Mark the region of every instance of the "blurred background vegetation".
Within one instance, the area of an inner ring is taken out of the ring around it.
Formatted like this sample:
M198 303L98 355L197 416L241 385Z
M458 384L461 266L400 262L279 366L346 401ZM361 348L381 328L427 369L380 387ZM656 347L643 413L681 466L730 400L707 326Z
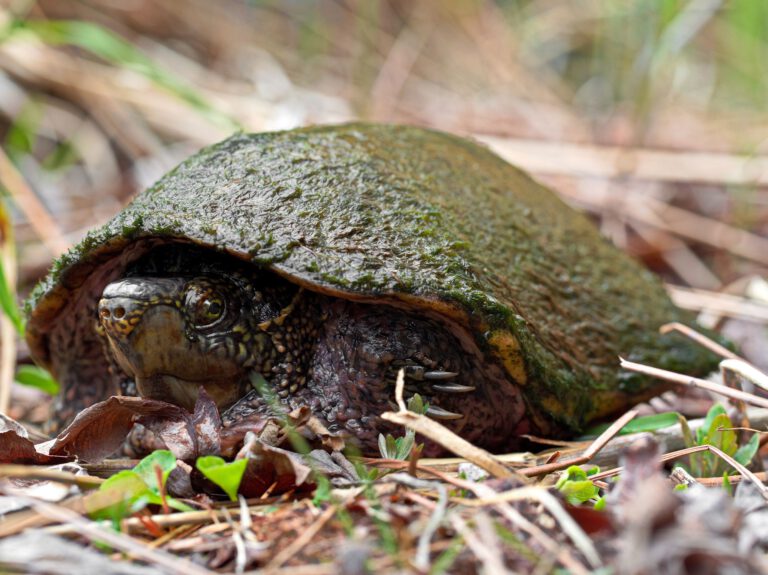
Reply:
M763 0L157 0L7 0L0 3L0 172L6 209L0 211L6 291L26 291L58 254L93 226L105 221L136 193L192 152L237 130L260 131L358 119L427 125L476 138L554 187L569 203L590 212L606 236L666 278L679 305L706 312L710 324L734 316L748 322L731 323L731 335L753 350L752 358L761 363L768 309L762 280L768 259L768 3ZM8 320L2 335L6 355L14 324Z

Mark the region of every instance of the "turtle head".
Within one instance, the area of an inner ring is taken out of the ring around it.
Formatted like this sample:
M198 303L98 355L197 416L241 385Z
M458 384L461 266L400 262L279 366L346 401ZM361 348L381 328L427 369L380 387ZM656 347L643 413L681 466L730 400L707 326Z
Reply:
M106 285L98 305L99 323L115 362L134 381L141 396L172 402L190 409L194 406L200 385L204 386L207 392L221 408L229 406L242 396L248 384L248 372L254 356L263 356L261 347L268 345L268 337L258 333L258 322L274 314L273 306L240 282L224 276L206 275L193 277L130 277Z

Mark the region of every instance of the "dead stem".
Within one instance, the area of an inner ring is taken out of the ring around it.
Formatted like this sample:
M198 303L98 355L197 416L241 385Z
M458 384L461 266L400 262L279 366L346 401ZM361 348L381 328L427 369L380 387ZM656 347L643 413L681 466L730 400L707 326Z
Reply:
M163 551L150 548L133 539L129 536L101 526L97 523L83 518L77 513L63 507L20 495L15 495L42 515L52 520L71 525L75 527L78 533L93 542L104 542L116 548L126 552L151 564L155 564L176 573L185 573L189 575L212 575L216 573L184 559L180 559Z
M57 257L63 253L69 247L69 243L56 222L34 192L30 188L16 169L4 151L0 150L0 183L9 193L18 207L26 216L40 238L49 250L52 256Z
M742 401L748 404L768 408L768 399L764 398L719 384L705 380L657 368L624 360L620 358L622 368L627 369L669 381L677 384L701 388L737 401Z
M588 462L630 421L639 413L634 410L630 410L617 420L597 438L593 442L581 455L572 459L564 460L560 460L535 467L531 467L517 471L522 475L529 477L545 475L575 465L580 465Z
M319 518L296 539L291 544L276 555L267 565L264 569L264 574L274 574L284 563L297 554L315 537L326 523L334 516L338 509L336 505L331 505L321 514Z
M91 489L98 488L105 480L101 478L84 475L80 476L69 472L46 468L38 466L10 464L0 464L0 478L33 479L33 480L52 481L64 484L76 485L84 489Z
M659 329L660 334L666 334L675 331L680 333L707 349L725 358L731 359L744 360L736 354L705 335L684 324L677 322L673 322L662 325Z

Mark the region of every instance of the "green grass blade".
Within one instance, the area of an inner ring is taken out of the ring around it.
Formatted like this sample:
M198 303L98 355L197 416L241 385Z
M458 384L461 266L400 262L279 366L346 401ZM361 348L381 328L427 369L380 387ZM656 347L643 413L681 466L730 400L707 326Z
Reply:
M24 331L24 322L18 305L15 298L13 291L8 283L2 259L0 259L0 308L4 314L8 317L19 335L23 337Z

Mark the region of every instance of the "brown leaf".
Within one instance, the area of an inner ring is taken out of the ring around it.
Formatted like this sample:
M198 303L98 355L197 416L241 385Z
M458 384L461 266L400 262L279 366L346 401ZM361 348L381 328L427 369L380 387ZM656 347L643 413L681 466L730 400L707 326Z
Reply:
M242 446L245 437L247 433L251 432L260 435L267 425L273 418L267 415L253 413L250 417L245 417L239 420L235 425L224 427L221 431L220 439L221 443L221 454L225 457L230 457L237 453Z
M332 433L321 423L319 419L313 416L306 423L308 429L309 429L320 439L323 446L337 452L343 451L345 447L345 438L343 433Z
M307 466L299 454L268 445L257 440L250 444L249 463L242 479L239 492L246 497L259 497L268 489L275 495L304 485L311 473L311 468Z
M214 401L201 385L191 421L194 429L197 451L197 456L214 455L218 455L221 450L221 439L222 421L217 407Z
M25 427L10 417L0 413L0 433L8 431L14 431L19 436L24 438L28 438L28 433Z
M192 498L196 493L192 486L191 479L193 468L183 461L178 460L176 466L170 473L166 484L166 488L169 494L178 498Z
M39 463L40 456L37 452L34 445L28 438L20 436L15 430L7 430L0 432L0 463Z
M222 424L218 409L214 401L201 385L193 414L180 408L169 417L164 414L160 414L149 417L143 417L138 421L166 445L165 446L179 459L184 460L193 460L200 456L207 455L219 455L221 451L221 440Z
M81 411L70 425L59 434L46 453L42 447L38 445L38 451L46 454L69 457L91 462L97 462L115 452L122 444L138 416L150 417L181 418L187 413L180 407L169 403L145 398L121 396L113 396L106 400L93 405Z

